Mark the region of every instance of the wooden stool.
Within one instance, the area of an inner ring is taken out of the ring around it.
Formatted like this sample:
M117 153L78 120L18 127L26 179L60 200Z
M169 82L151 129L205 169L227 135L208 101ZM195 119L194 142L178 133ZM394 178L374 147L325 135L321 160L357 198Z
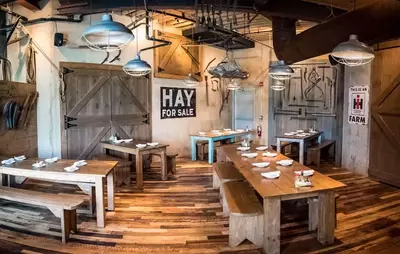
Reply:
M114 181L116 186L121 186L124 182L126 185L131 184L131 178L130 174L132 163L133 162L129 161L116 157L110 155L102 154L98 154L100 155L96 155L92 156L92 160L111 161L118 161L118 163L114 169Z
M318 144L316 144L312 146L307 149L307 164L313 163L316 165L317 169L320 169L320 167L321 151L324 149L328 149L332 147L334 148L335 143L335 141L333 140L324 140L324 141ZM336 149L333 149L333 150L334 151Z
M179 155L177 154L167 154L167 173L172 173L170 174L175 175L176 173L176 157Z
M225 198L230 212L229 217L229 246L233 248L237 246L246 239L247 239L260 248L263 244L263 210L262 206L250 185L246 182L239 182L227 182L223 184Z

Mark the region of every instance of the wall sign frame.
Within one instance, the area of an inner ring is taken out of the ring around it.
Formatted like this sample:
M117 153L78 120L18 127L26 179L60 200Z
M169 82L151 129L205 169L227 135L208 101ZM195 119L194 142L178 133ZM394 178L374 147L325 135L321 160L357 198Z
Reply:
M367 86L353 86L349 88L349 101L348 118L348 122L352 124L357 124L364 125L368 124L369 112L369 87Z
M163 87L160 87L160 115L161 119L182 118L192 117L196 117L196 89L192 88Z

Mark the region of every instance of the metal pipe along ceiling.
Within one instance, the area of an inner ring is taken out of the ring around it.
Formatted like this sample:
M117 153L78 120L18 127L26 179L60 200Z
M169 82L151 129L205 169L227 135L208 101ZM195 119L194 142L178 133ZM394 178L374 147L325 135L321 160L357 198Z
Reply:
M357 34L360 41L370 44L377 43L400 37L400 31L399 27L400 21L400 1L396 0L382 0L355 10L313 27L297 35L295 29L295 20L277 17L272 17L273 25L273 43L276 55L279 60L284 60L290 64L321 55L330 53L337 44L348 40L350 34Z

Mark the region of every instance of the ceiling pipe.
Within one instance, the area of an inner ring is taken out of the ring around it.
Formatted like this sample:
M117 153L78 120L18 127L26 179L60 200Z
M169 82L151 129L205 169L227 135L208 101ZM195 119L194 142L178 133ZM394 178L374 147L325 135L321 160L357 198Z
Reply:
M289 64L326 54L331 53L335 46L342 42L347 41L350 34L357 34L360 41L364 42L371 45L377 43L400 37L400 31L399 27L400 21L400 1L396 0L382 0L342 15L313 27L297 35L296 32L295 20L276 17L272 17L273 27L273 42L276 56L280 60L284 60Z

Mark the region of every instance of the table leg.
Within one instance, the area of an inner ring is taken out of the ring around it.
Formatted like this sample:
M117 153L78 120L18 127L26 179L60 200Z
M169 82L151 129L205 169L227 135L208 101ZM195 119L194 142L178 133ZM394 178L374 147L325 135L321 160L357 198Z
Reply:
M301 140L299 143L299 163L304 165L304 154L305 150L303 149L305 149L304 144L304 140Z
M213 164L214 160L214 141L211 139L209 139L208 148L209 152L208 150L209 156L209 161L208 159L209 164Z
M139 188L143 187L143 157L141 153L139 152L137 152L135 156L136 156L136 183Z
M197 141L196 137L192 136L191 137L191 156L192 161L196 161L197 156L196 145L196 141Z
M114 168L112 171L111 170L107 176L107 188L108 206L108 211L114 211L114 205L115 207L114 200L115 193L114 176Z
M280 254L280 227L281 201L279 197L272 197L270 198L264 198L264 252L270 254Z
M280 153L281 153L281 142L280 138L277 138L277 152Z
M167 160L166 149L164 149L160 152L161 162L161 179L164 181L168 179L168 169Z
M7 175L3 174L0 174L0 186L5 186L6 184L6 179Z
M231 137L233 138L230 138L230 141L232 144L235 143L235 137Z
M323 136L323 134L320 134L318 137L318 143L321 144Z
M335 196L333 190L328 192L323 192L319 194L319 209L318 232L318 241L324 245L329 244L334 242L335 216L336 218L335 209Z
M106 227L105 226L105 214L104 197L103 178L103 177L98 176L100 177L96 177L95 183L96 199L96 211L97 223L97 227L102 228Z

